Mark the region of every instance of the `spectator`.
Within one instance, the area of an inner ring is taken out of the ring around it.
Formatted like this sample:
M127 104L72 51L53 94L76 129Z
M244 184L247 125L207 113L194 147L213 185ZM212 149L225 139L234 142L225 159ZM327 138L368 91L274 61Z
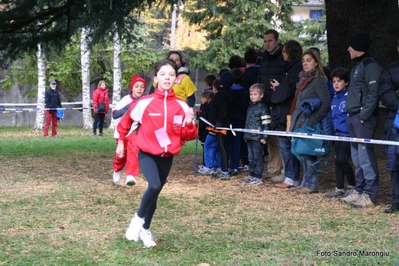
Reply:
M346 104L346 109L349 115L347 121L349 132L351 137L373 139L379 121L378 104L379 100L378 93L379 82L381 73L381 67L371 56L368 52L371 42L369 36L364 33L359 33L352 36L349 40L349 54L354 63L351 74L349 89ZM356 208L364 208L373 206L377 199L379 184L379 177L378 166L374 151L374 147L372 144L358 143L351 143L351 152L352 160L355 166L356 189L347 196L340 199L341 203L347 203Z
M205 141L208 134L207 125L206 123L199 119L201 117L206 118L204 119L209 120L209 114L211 106L211 103L214 95L213 91L211 91L207 90L202 93L201 98L201 104L200 108L197 112L197 119L199 124L198 131L198 138L201 143L201 145L203 149L203 164L204 165L200 166L200 171L203 167L205 171L206 170L211 168L205 168L207 166L205 158L205 154L207 153L204 148Z
M101 80L98 84L97 88L93 93L92 97L94 110L93 136L93 137L97 137L96 130L97 132L97 127L99 127L99 136L103 136L103 129L105 116L108 112L110 105L109 107L109 102L108 89L106 88L106 84L104 80Z
M210 111L209 118L210 123L216 127L228 127L230 122L230 116L231 96L229 91L234 82L234 78L233 74L229 71L224 71L219 80L220 86L215 94ZM221 172L212 173L212 178L220 180L230 180L230 176L228 170L228 160L225 146L225 142L227 131L225 130L220 130L208 127L209 132L208 136L214 133L218 144L218 149L220 153L221 157Z
M257 83L257 79L259 74L260 65L257 64L258 60L258 51L252 48L250 48L245 51L244 59L246 66L243 76L243 81L242 79L241 85L245 90L249 92L249 88L254 84ZM242 138L241 147L241 153L240 157L241 161L241 165L238 168L239 171L248 171L249 167L247 142ZM263 145L265 149L268 146Z
M57 116L57 112L56 108L62 108L60 97L59 93L57 89L57 83L55 80L51 80L50 83L50 88L46 91L45 96L45 107L47 110L45 111L46 117L44 131L44 137L48 137L48 131L51 123L52 127L52 132L51 136L56 138L57 134L57 124L58 120Z
M399 61L397 61L390 65L382 72L380 81L379 92L379 97L382 103L387 109L386 121L385 121L383 129L386 134L388 140L395 141L399 141L399 128L393 125L395 118L399 109ZM386 148L387 162L386 169L391 172L392 194L393 202L391 206L383 211L386 213L399 212L399 156L397 152L398 147L391 145ZM397 49L399 53L399 37L397 40Z
M348 126L346 121L348 114L346 110L346 100L349 88L348 87L350 80L350 74L348 70L344 68L336 68L331 75L334 91L335 89L335 94L332 100L332 104L331 108L332 112L332 119L334 126L334 131L337 136L349 136ZM350 142L334 141L335 161L335 171L336 187L324 196L328 198L339 197L346 197L354 190L356 183L352 166L349 162L350 154ZM344 181L346 175L348 183L347 189L344 188Z
M205 84L205 88L204 91L213 91L213 83L216 79L216 76L212 74L209 74L205 76L205 81L204 79Z
M265 50L263 54L258 79L258 83L262 83L265 87L265 91L263 99L267 106L272 110L274 106L271 100L272 92L270 81L275 80L281 82L283 75L285 72L284 67L285 63L282 55L282 51L279 38L279 34L276 30L272 29L265 32L263 36ZM278 140L277 136L269 136L266 152L270 156L267 165L267 170L264 176L266 178L275 177L273 181L282 182L285 178L281 154L278 144ZM270 130L275 130L272 126Z
M250 185L259 185L263 183L262 178L264 163L263 156L264 150L263 145L266 144L267 136L262 134L244 133L244 138L247 142L249 166L249 176L241 180L241 182ZM248 108L246 116L245 125L245 129L265 130L269 130L270 120L270 109L261 101L264 89L263 84L257 84L250 86L250 97L251 103Z
M302 127L308 119L308 126L313 126L318 123L328 114L331 108L331 101L327 85L327 78L324 74L320 58L317 52L313 50L307 50L302 56L303 72L301 72L299 84L291 109L293 109L290 131L295 131L295 129ZM318 193L318 172L312 168L312 165L317 162L317 157L304 155L303 170L303 177L301 186L291 188L291 190L297 193L301 194ZM302 110L301 105L302 101L312 98L318 98L321 102L321 106L307 117L306 113Z
M250 101L248 92L240 85L243 77L243 73L240 69L236 68L231 71L234 77L233 85L231 87L229 91L231 99L230 114L230 124L234 128L245 128L245 122L246 114ZM237 132L234 136L231 131L227 131L227 142L229 158L229 171L230 175L237 175L240 160L241 148L241 143L243 140L243 132Z
M206 175L216 173L221 171L221 155L218 148L218 142L216 136L216 131L211 129L207 127L208 134L206 136L203 148L204 150L204 164L208 166L199 169L199 173ZM214 98L220 87L219 79L216 79L213 83L212 89L214 94L213 97ZM212 105L211 105L206 119L209 121L210 120L209 116L210 110L211 112Z
M324 66L323 65L323 70L325 74L328 79L328 87L331 99L333 98L335 94L335 90L334 90L331 78L331 73L328 67ZM315 50L319 55L321 58L321 52L319 48L317 47L312 47L308 49L310 49Z
M302 47L300 43L294 40L289 40L282 46L282 52L285 63L285 74L281 82L281 83L276 80L271 81L273 93L272 92L271 100L274 105L271 114L272 120L271 127L279 131L286 131L287 127L287 116L289 113L297 88L297 84L299 81L299 74L302 70ZM299 180L300 163L296 156L291 153L291 138L285 137L278 137L278 141L285 167L284 179L282 183L275 184L277 187L284 188L296 187L300 185ZM280 177L272 177L272 181L279 181Z
M251 48L250 48L246 50L244 57L244 59L246 67L243 76L243 81L241 82L241 86L246 90L249 92L249 88L254 84L257 83L258 76L259 74L260 66L257 62L258 58L258 53L255 49Z
M234 55L230 57L228 67L230 71L236 68L240 69L243 73L245 70L245 63L242 57L238 55Z

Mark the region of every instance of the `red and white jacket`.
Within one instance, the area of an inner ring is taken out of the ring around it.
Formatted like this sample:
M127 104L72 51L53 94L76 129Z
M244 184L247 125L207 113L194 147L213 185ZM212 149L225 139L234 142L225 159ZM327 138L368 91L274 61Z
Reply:
M135 102L139 100L139 99L133 97L132 94L131 94L124 96L116 105L112 111L113 113L123 108L128 105L130 106ZM119 138L119 134L117 130L117 126L122 118L122 117L115 119L114 118L115 123L114 138L117 139Z
M138 128L137 144L140 149L147 153L157 156L161 156L168 157L179 153L182 145L187 141L196 139L197 135L197 130L195 124L186 124L186 113L189 108L185 102L177 98L173 91L161 91L157 89L155 93L142 97L131 106L128 115L124 115L118 125L119 140L123 140L132 132ZM159 136L158 139L155 132L160 130L165 129L167 137L170 141L166 141L169 144L162 146Z

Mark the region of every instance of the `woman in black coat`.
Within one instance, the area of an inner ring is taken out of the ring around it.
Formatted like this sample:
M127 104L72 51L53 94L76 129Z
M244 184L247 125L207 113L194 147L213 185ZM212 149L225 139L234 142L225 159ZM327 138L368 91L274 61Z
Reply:
M299 74L302 70L302 64L301 60L302 54L302 47L300 43L294 40L289 40L282 46L282 52L285 62L285 73L283 76L281 83L275 80L271 81L272 89L273 90L271 100L274 105L271 114L272 124L271 122L271 127L279 131L285 131L287 126L287 116L289 113L295 94L297 87L296 87L299 80ZM293 186L299 186L299 178L300 162L291 152L291 140L287 137L278 137L279 145L282 155L285 167L285 181L276 185L277 187L284 188L289 188Z

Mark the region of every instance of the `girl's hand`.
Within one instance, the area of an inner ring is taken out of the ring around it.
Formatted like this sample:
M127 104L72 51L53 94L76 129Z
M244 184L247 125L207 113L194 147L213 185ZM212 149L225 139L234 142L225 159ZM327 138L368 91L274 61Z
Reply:
M266 140L262 139L259 141L263 144L266 144Z
M189 108L186 113L186 124L192 124L194 119L194 112L193 108Z
M116 153L119 158L123 158L125 156L124 151L124 142L120 140L119 139L116 151Z

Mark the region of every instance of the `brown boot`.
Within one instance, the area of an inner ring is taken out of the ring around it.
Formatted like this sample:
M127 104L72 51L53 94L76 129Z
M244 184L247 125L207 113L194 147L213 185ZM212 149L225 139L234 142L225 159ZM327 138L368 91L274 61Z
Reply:
M316 190L312 190L306 187L302 187L302 188L295 191L295 193L300 194L307 194L315 193L319 192Z

